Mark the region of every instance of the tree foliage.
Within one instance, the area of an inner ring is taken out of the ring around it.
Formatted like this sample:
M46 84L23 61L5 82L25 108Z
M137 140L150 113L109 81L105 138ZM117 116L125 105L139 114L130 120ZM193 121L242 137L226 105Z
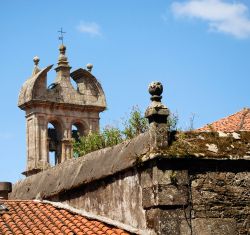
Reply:
M124 125L124 129L122 132L125 137L125 139L131 139L138 135L147 131L149 127L148 122L148 121L143 115L140 110L136 105L135 107L133 107L132 111L131 111L129 119L125 121Z
M146 132L149 127L148 121L137 106L133 107L128 119L123 123L124 127L123 130L110 126L105 127L104 129L99 132L90 132L87 136L83 136L78 139L73 141L73 146L74 156L77 157L82 156L90 152L101 149L106 147L110 147L118 144L126 140L131 139L142 133ZM168 121L168 125L170 130L176 130L178 119L178 115L172 114Z

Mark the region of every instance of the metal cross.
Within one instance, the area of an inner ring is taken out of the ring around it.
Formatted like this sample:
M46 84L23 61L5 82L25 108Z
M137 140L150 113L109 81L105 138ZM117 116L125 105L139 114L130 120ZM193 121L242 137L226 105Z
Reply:
M62 41L62 46L63 44L63 37L64 39L63 34L67 32L63 32L63 29L61 27L60 31L58 31L61 35L57 38Z

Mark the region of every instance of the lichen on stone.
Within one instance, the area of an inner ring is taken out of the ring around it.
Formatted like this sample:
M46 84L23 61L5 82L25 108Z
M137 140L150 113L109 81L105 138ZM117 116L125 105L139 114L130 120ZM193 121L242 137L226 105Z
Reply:
M172 139L169 140L169 146L163 150L161 150L163 157L187 157L210 158L233 159L248 159L248 153L250 150L250 133L248 132L221 133L217 132L205 132L190 131L186 132L178 132L173 135L170 135Z

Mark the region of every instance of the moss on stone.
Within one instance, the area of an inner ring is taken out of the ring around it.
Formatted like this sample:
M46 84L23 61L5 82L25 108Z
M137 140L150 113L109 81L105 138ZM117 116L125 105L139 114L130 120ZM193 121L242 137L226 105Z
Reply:
M250 155L250 133L248 132L229 133L211 132L202 132L191 131L187 132L178 132L174 135L169 136L173 136L169 146L165 149L160 151L163 156L172 158L181 157L190 157L207 158L211 157L213 158L236 159Z

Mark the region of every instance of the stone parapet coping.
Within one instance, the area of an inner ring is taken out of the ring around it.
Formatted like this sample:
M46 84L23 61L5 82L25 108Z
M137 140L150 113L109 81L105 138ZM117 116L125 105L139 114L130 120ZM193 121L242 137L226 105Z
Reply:
M182 132L169 134L169 146L162 149L153 149L149 132L146 132L131 140L122 143L118 145L93 152L79 158L69 160L47 170L34 175L30 176L23 180L18 182L14 185L12 193L10 195L10 199L45 199L96 180L102 179L135 166L156 158L181 159L228 160L250 160L250 132L225 133L219 132Z
M112 147L107 148L96 151L79 158L66 161L47 170L34 175L30 176L23 180L16 183L13 188L10 198L13 199L27 199L46 198L82 185L114 174L136 165L139 156L145 155L150 150L149 139L149 134L145 133L131 140Z

